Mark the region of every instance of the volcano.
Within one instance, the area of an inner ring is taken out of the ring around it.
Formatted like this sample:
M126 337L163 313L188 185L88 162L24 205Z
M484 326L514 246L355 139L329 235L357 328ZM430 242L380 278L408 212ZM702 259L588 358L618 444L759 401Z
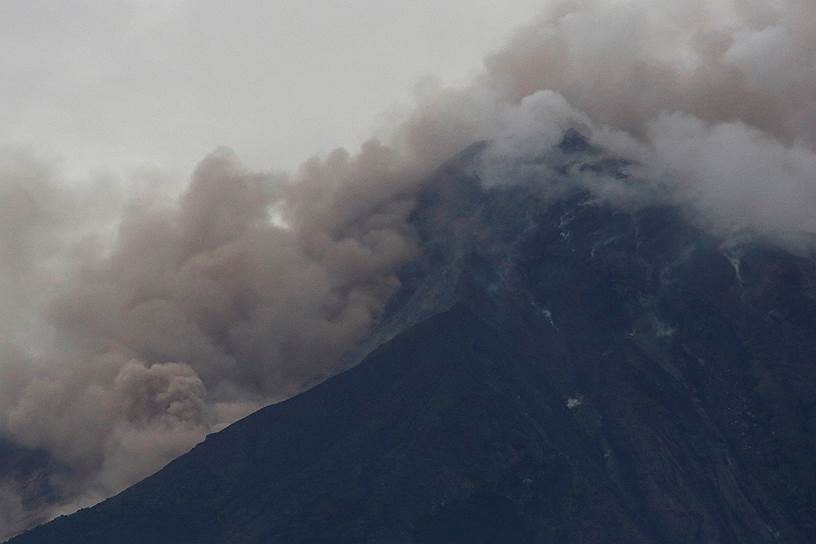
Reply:
M340 362L344 371L298 396L263 409L216 434L147 479L99 505L55 520L9 541L14 544L65 543L448 543L816 543L816 262L751 235L728 240L700 228L678 206L652 205L629 209L596 199L589 191L568 181L577 171L601 172L627 184L627 163L604 155L577 132L569 132L554 152L559 162L552 179L486 185L475 167L487 144L477 144L443 166L423 185L412 219L422 254L400 272L401 286L370 338ZM556 196L538 189L563 185Z

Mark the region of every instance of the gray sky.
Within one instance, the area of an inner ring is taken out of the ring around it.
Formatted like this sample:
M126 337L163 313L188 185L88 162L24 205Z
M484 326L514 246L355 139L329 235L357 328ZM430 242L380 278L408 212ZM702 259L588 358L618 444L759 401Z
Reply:
M0 89L0 145L23 145L63 159L68 172L80 177L90 170L119 170L145 165L187 176L193 165L216 146L232 146L251 168L291 169L308 156L341 145L354 148L400 104L409 103L415 84L426 76L440 76L446 83L461 83L480 68L483 55L501 44L513 28L529 20L542 5L541 0L444 0L232 0L71 0L6 0L0 3L0 63L3 73Z

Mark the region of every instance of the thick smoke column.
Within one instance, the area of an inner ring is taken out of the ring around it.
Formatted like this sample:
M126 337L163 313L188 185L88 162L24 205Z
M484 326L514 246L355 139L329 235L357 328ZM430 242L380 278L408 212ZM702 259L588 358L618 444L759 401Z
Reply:
M806 0L705 0L648 2L644 0L577 0L552 3L537 23L519 31L507 47L488 58L485 85L501 88L514 101L543 89L554 89L596 122L643 135L646 126L664 112L682 112L708 122L743 122L766 132L787 143L803 140L811 147L816 141L816 105L812 97L816 74L816 5Z
M800 251L810 251L816 205L816 35L816 7L804 0L770 2L749 0L644 1L587 0L553 3L536 22L518 32L504 49L487 58L485 72L467 89L424 86L411 113L380 142L373 140L353 155L341 150L309 161L292 175L248 172L228 150L218 150L203 160L177 200L147 195L125 199L121 214L84 189L68 189L53 166L19 151L3 151L0 161L0 299L5 309L0 325L0 439L49 453L58 468L51 477L65 497L65 509L104 497L145 476L217 428L270 401L285 398L335 372L339 357L367 335L397 285L396 271L417 253L408 219L420 182L440 163L475 141L491 141L480 166L485 183L546 182L548 167L539 160L568 128L576 128L614 153L633 160L636 183L624 187L610 179L577 178L600 197L626 207L663 199L684 205L694 220L725 235L756 233ZM0 482L0 521L24 518L25 509L12 484ZM118 227L113 243L95 242L90 234L111 223Z
M405 221L412 201L397 184L406 171L386 148L370 143L354 158L339 150L324 161L312 160L294 177L247 173L228 150L218 150L201 163L184 193L174 202L141 200L130 205L121 221L115 244L109 248L86 247L59 264L72 278L46 304L47 324L55 337L52 349L35 353L11 346L4 351L0 373L2 435L24 447L47 450L64 469L62 487L90 494L84 500L95 500L142 477L197 442L207 432L276 399L285 398L331 373L339 356L367 334L387 298L397 286L394 271L415 253L412 237ZM49 262L29 263L28 241L45 228L36 213L25 215L9 233L23 233L8 245L9 261L31 269L23 277L40 267L45 278ZM6 176L9 191L25 202L57 190L43 182Z

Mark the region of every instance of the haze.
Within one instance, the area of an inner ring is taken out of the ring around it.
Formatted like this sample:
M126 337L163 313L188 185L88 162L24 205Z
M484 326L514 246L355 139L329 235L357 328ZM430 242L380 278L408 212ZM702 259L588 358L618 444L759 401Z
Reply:
M339 145L355 148L401 104L409 104L414 86L423 78L436 75L451 83L462 82L480 67L485 52L496 48L514 27L530 19L542 3L534 0L519 0L509 3L480 0L419 0L277 1L89 0L58 2L47 0L11 0L0 3L0 64L4 72L0 89L0 144L23 145L61 158L74 178L90 172L152 167L186 177L201 157L222 144L235 149L247 165L261 169L290 169L312 154L329 151Z

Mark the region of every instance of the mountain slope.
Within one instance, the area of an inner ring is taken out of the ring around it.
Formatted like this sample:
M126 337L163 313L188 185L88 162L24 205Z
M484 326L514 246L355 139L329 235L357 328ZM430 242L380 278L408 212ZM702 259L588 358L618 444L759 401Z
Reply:
M15 544L48 542L153 543L382 542L727 543L814 542L816 534L816 263L759 241L729 243L694 227L677 208L654 206L625 211L599 202L580 187L566 187L554 197L522 183L485 190L472 167L483 148L477 145L441 170L421 194L413 220L423 246L422 256L402 272L403 288L394 298L382 323L350 363L363 362L299 396L265 409L218 433L150 478L98 506L55 521L11 541ZM578 135L569 133L560 147L561 170L600 169L625 179L625 165L603 156Z
M45 519L24 515L23 512L43 512L57 504L60 499L59 494L50 481L50 476L58 470L55 462L43 451L24 448L0 439L0 538L7 537L35 524L42 523ZM9 513L7 517L2 514Z

